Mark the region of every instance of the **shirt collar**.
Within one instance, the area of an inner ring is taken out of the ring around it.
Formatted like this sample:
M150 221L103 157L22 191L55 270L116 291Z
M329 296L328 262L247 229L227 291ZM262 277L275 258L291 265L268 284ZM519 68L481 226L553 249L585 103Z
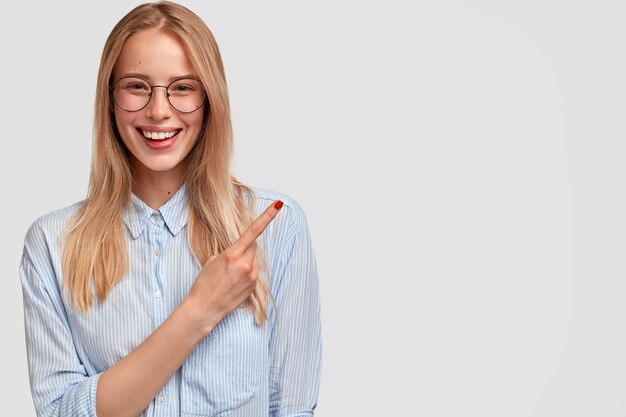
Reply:
M184 183L175 194L162 206L158 210L154 210L133 193L131 195L131 201L123 213L123 220L134 239L140 236L150 218L154 214L160 214L168 229L172 235L178 234L188 221L188 213L185 186Z

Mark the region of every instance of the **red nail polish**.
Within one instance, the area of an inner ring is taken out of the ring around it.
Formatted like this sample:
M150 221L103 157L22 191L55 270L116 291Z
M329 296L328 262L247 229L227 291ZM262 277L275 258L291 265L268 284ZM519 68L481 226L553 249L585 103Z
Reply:
M280 210L282 208L283 204L284 203L280 200L279 200L274 204L274 208L278 210Z

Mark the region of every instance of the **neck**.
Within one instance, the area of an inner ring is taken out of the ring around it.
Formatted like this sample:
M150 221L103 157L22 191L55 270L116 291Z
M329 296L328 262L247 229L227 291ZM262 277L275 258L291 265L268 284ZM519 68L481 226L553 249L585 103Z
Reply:
M184 181L184 167L181 167L182 164L169 171L155 171L151 170L140 163L136 163L134 171L135 181L133 192L138 197L146 204L153 209L156 210L166 203L176 192L182 185Z

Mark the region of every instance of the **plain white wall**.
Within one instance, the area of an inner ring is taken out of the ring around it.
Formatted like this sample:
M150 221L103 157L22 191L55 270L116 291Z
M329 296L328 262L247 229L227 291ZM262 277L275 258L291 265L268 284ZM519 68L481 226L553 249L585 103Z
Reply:
M235 171L242 182L287 193L299 201L308 217L318 258L323 308L324 366L317 416L422 416L541 417L626 416L626 224L624 111L626 106L625 5L619 1L421 1L214 2L197 0L183 2L207 21L220 44L230 89L236 140ZM2 151L0 163L2 239L0 320L3 328L1 388L4 409L23 410L14 415L34 415L28 384L18 269L24 235L31 222L39 215L82 199L86 191L90 158L93 93L101 49L112 25L138 2L116 0L105 2L13 2L3 6L1 83Z

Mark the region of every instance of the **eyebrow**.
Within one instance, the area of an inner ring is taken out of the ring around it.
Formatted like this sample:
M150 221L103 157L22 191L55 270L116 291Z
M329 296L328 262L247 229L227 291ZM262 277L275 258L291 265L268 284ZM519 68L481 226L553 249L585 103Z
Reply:
M150 77L144 74L138 73L134 73L130 72L132 73L125 73L121 74L118 80L122 78L129 77L135 77L147 80L147 81L151 81ZM169 82L179 79L185 78L189 78L197 80L199 80L199 78L194 74L184 74L182 75L172 76L168 79L168 83Z

